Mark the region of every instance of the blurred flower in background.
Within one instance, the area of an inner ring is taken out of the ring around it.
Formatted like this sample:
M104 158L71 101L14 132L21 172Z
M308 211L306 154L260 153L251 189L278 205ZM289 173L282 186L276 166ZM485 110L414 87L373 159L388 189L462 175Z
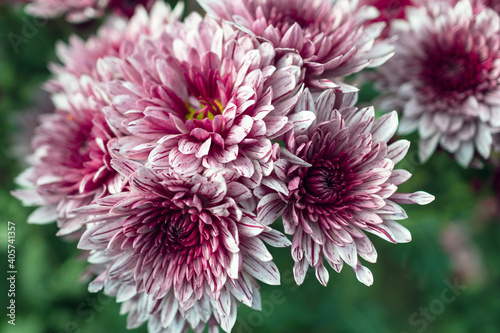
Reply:
M483 282L486 274L482 257L477 247L473 242L470 236L472 230L469 230L461 224L455 223L451 223L442 231L441 238L441 242L444 249L449 255L452 267L452 269L458 277L462 283L469 285L476 285Z
M103 16L104 12L108 8L112 10L119 15L130 17L132 16L136 7L141 5L149 10L155 1L153 0L90 0L25 0L28 4L25 10L30 14L37 16L49 18L65 15L66 19L73 23L80 23Z
M380 77L377 88L384 94L379 106L385 110L395 109L402 110L402 117L398 133L407 134L418 129L420 138L419 145L419 158L424 162L430 158L438 145L448 152L453 153L458 163L464 167L469 165L476 152L485 159L489 157L492 147L492 135L500 130L499 86L500 64L499 42L500 16L492 10L486 9L474 14L471 3L467 0L463 0L454 5L445 2L429 3L428 7L407 8L408 20L397 21L393 33L399 36L396 45L396 56L385 66L379 69Z

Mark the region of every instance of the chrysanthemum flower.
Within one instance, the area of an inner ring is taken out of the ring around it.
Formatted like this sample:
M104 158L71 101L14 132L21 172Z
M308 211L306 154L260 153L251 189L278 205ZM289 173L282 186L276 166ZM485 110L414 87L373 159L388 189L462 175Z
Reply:
M476 150L484 159L490 155L493 133L500 131L500 37L500 16L491 9L485 9L474 15L470 2L463 0L452 6L444 1L428 8L408 8L408 21L400 21L394 28L399 37L396 47L396 56L379 70L381 77L379 88L384 94L381 105L382 109L403 109L403 114L399 131L403 135L418 129L420 136L420 157L422 161L428 160L439 144L445 150L454 154L459 164L465 167L469 165Z
M113 149L126 158L147 159L150 166L157 169L171 168L184 175L202 173L205 168L228 168L245 178L245 184L254 187L259 184L262 177L271 173L279 144L271 142L293 127L293 123L308 117L310 113L300 113L287 117L297 100L301 89L301 66L295 65L296 57L292 54L285 56L279 63L274 64L275 49L268 43L260 43L252 36L209 18L202 19L199 15L193 14L156 42L146 39L141 40L129 57L122 60L108 58L111 69L120 60L123 79L111 82L107 90L114 103L104 110L110 123L131 135L118 140Z
M397 222L408 217L399 204L411 203L426 204L432 201L434 197L424 192L406 193L396 193L398 186L408 180L411 174L405 170L394 169L395 164L405 156L409 146L409 141L401 140L388 144L397 127L397 114L393 112L374 120L374 111L372 107L359 110L351 106L354 99L339 101L333 91L326 91L316 98L306 92L296 106L297 110L313 110L317 117L310 127L297 128L285 137L286 150L281 153L282 159L276 163L276 174L262 182L265 186L255 191L261 198L258 207L258 219L266 223L282 215L285 233L293 235L292 256L295 262L294 269L295 280L299 285L303 282L308 267L312 265L321 284L326 285L330 276L324 265L324 260L339 273L344 262L353 268L358 279L366 285L372 284L373 279L371 272L363 266L358 256L369 262L376 262L377 254L373 245L364 232L369 232L393 243L409 242L411 238L409 231Z
M114 12L120 15L129 17L133 16L136 6L143 6L150 9L155 0L138 0L134 1L124 0L27 0L29 3L26 8L27 12L35 16L51 18L65 15L67 20L74 23L79 23L102 16L107 8L114 10Z
M112 18L100 31L98 37L92 38L85 43L75 37L71 41L70 47L59 45L58 54L64 65L52 65L54 78L49 81L46 88L51 92L56 112L42 116L40 125L33 140L34 155L31 159L32 166L18 178L20 184L31 189L14 191L14 194L27 205L41 206L29 218L30 223L48 223L57 220L61 235L69 234L80 229L84 218L70 213L74 209L88 204L97 197L120 191L125 181L110 167L111 156L107 146L109 141L123 134L109 125L101 109L109 103L98 85L114 77L110 74L96 72L100 58L117 54L121 48L136 40L139 33L153 34L155 29L166 25L180 15L176 10L173 14L166 5L158 3L153 9L151 17L143 10L139 10L127 27L123 20Z
M40 115L41 124L37 129L32 144L35 153L32 159L33 166L27 169L18 179L19 183L33 189L15 191L14 193L24 204L41 206L30 215L28 221L34 223L49 223L57 220L61 235L69 234L79 229L84 218L76 216L70 212L75 208L88 204L95 198L110 192L121 190L123 182L111 168L109 163L111 159L106 146L108 141L115 136L107 124L102 113L96 112L102 104L95 96L91 86L91 81L85 82L83 78L81 82L75 81L73 86L66 86L65 96L61 95L55 99L56 109L55 113ZM86 97L80 89L80 84L87 85ZM65 99L71 95L71 100Z
M379 13L372 7L362 7L356 10L356 5L346 0L333 1L301 0L282 1L278 0L198 0L202 7L210 14L222 19L233 21L238 25L271 42L278 52L281 50L297 52L304 60L304 65L306 69L306 84L311 87L318 87L322 88L335 86L339 82L339 78L355 73L366 67L375 67L380 65L393 55L393 46L386 41L373 42L378 38L384 27L384 23L365 25L367 21L376 18Z
M235 181L238 176L226 170L209 169L203 174L185 177L168 170L157 172L140 164L121 160L113 160L114 167L126 178L130 179L130 190L97 200L95 204L77 210L79 214L94 216L89 227L80 240L79 248L91 251L90 262L109 263L108 268L92 282L91 289L97 290L103 287L116 295L120 301L128 300L140 293L144 292L150 296L138 296L145 304L137 304L140 300L135 300L125 308L141 315L132 315L129 324L134 327L141 324L152 313L149 325L155 328L150 332L182 331L174 329L181 323L174 324L172 320L187 321L193 327L206 322L213 316L225 331L230 331L235 322L237 301L256 308L260 306L256 278L268 284L279 284L279 272L262 240L274 246L286 246L290 244L285 236L257 220L254 214L239 204L251 199L253 195L247 187Z

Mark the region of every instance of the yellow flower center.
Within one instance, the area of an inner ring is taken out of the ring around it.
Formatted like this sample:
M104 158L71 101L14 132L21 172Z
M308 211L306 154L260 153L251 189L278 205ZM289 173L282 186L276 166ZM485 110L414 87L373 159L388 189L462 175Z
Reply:
M218 100L209 98L199 98L199 102L202 108L197 109L190 104L186 102L186 106L189 112L185 115L187 120L191 119L192 120L196 119L201 120L208 118L208 119L213 120L216 115L222 114L223 106Z

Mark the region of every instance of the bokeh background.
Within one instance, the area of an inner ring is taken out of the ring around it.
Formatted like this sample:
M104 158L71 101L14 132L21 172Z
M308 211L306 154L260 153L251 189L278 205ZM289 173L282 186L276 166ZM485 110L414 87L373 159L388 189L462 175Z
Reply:
M359 333L411 333L415 332L464 333L500 333L500 232L499 197L493 188L500 187L495 177L495 167L486 165L483 169L462 170L447 154L440 152L424 165L418 163L416 143L400 166L415 174L401 191L425 190L437 196L434 203L421 207L407 206L408 219L402 223L413 233L412 243L393 245L375 237L371 237L379 253L378 263L368 265L376 280L370 288L356 281L354 272L348 267L338 274L330 270L330 282L326 288L319 285L312 270L300 288L294 284L290 248L274 250L275 260L282 273L282 286L262 286L263 311L257 312L241 305L234 333L262 332ZM57 40L67 41L69 34L88 36L101 22L97 21L83 25L71 25L62 20L40 21L24 14L21 9L8 7L0 2L0 260L1 264L0 295L1 304L0 333L81 333L126 332L126 317L119 314L119 304L104 295L88 293L82 273L87 265L79 257L75 242L66 242L55 236L56 226L27 225L26 220L32 208L22 206L10 193L16 186L14 180L26 165L25 159L29 152L29 141L37 122L36 114L50 111L50 102L40 88L49 75L47 64L56 60L54 46ZM7 221L16 223L16 326L9 325L5 314L8 303L6 274L7 268ZM377 96L371 84L361 86L360 103L368 103ZM129 332L146 332L146 326Z

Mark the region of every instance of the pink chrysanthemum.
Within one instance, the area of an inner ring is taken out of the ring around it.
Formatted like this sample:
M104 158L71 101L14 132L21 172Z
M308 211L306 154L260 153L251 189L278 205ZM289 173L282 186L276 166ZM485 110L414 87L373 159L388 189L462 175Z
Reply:
M108 141L122 134L110 126L101 110L108 103L98 84L114 78L111 74L97 73L99 58L118 54L121 48L136 40L139 33L148 34L176 19L181 13L172 13L166 5L158 3L153 9L150 18L143 9L138 11L127 27L122 19L111 18L100 31L98 36L84 43L76 37L71 39L70 47L59 45L58 54L64 65L53 65L54 78L47 84L47 89L51 92L56 112L41 116L41 124L33 140L34 155L31 159L32 166L19 177L20 184L33 189L19 190L13 193L27 205L41 206L28 218L31 223L48 223L57 220L61 235L73 233L81 228L83 217L72 214L71 210L88 204L97 197L120 191L124 181L110 166L111 155L107 147Z
M355 4L351 4L346 0L333 1L299 0L284 1L278 0L198 0L202 7L210 14L222 19L233 21L238 25L269 41L277 48L277 52L294 50L303 58L306 71L306 82L307 86L323 88L334 86L339 83L338 79L357 72L366 67L375 67L380 65L393 55L393 48L390 43L381 40L374 44L384 27L384 23L365 25L367 21L376 17L378 13L373 7L362 7L357 10Z
M116 14L128 17L132 17L137 6L143 6L150 9L155 0L137 0L133 1L127 0L27 0L29 3L26 8L27 12L35 16L50 18L65 15L67 20L74 23L79 23L102 16L107 8L113 9Z
M409 242L411 238L409 231L395 221L407 218L406 212L398 205L409 203L426 204L432 201L434 197L424 192L408 193L396 193L398 186L410 178L411 174L405 170L394 169L395 164L405 156L409 146L409 141L401 140L388 145L388 141L397 130L397 116L395 112L385 115L374 121L374 111L372 107L359 110L351 106L354 99L350 98L340 102L333 91L326 91L315 99L307 91L296 106L297 110L312 110L318 118L308 127L298 128L285 137L286 150L282 151L281 160L277 162L276 173L256 192L261 198L258 207L258 217L260 221L272 220L282 214L285 233L293 235L292 256L295 262L294 271L296 282L301 285L309 266L315 267L317 279L325 286L329 278L323 259L338 273L345 262L353 268L359 280L368 286L374 281L371 272L361 264L358 256L369 262L375 262L378 254L364 232L369 232L393 243Z
M447 151L454 154L459 164L465 167L469 165L476 151L486 159L490 154L492 142L492 133L500 131L500 16L492 10L486 9L474 15L470 2L466 0L461 0L454 7L444 1L428 8L408 8L408 21L400 21L394 28L399 37L396 47L396 56L378 71L381 75L380 89L384 94L381 107L385 109L403 109L403 114L399 131L403 135L418 129L420 136L420 144L419 151L421 160L426 161L434 152L438 144Z
M254 38L224 23L220 24L212 19L193 14L157 42L146 39L140 41L133 52L119 64L124 78L112 82L107 89L114 104L104 110L110 122L130 135L118 140L112 148L124 157L138 159L148 159L148 164L157 169L171 168L184 175L202 173L205 168L228 168L245 178L244 183L251 187L257 186L262 178L272 172L278 144L271 141L292 128L294 123L310 115L306 112L287 117L299 97L301 70L294 55L285 56L278 64L274 64L274 48L268 43L260 43ZM115 69L117 59L108 58L110 67Z
M129 191L98 199L95 204L76 210L81 214L94 216L89 227L80 240L79 248L91 251L90 262L109 263L107 269L92 282L91 289L97 290L103 287L116 295L120 301L128 300L137 295L143 302L151 304L151 308L146 304L140 305L136 299L124 307L141 315L132 315L130 326L134 327L141 324L150 315L150 332L180 332L185 320L193 327L206 322L213 316L225 331L230 331L235 322L237 301L256 308L260 308L256 278L268 284L279 284L279 272L262 240L274 246L286 246L290 244L285 236L257 220L254 214L242 206L252 209L252 204L238 205L252 199L253 195L247 187L235 181L238 176L226 170L208 170L202 175L198 174L187 178L168 170L160 172L123 160L114 160L113 165L130 183Z
M66 86L64 93L55 99L57 110L53 113L40 116L41 124L37 129L32 144L35 153L32 159L33 166L27 169L18 179L20 184L34 189L14 191L14 193L24 204L41 206L30 215L28 222L35 223L49 223L57 220L61 235L69 234L81 228L84 218L75 216L71 211L75 208L88 204L97 197L104 195L109 192L120 191L124 181L109 167L111 158L106 145L110 139L115 136L107 124L102 113L97 112L102 103L92 90L90 78L88 82L74 82L74 86ZM84 94L82 86L88 89ZM70 95L72 100L67 100Z

